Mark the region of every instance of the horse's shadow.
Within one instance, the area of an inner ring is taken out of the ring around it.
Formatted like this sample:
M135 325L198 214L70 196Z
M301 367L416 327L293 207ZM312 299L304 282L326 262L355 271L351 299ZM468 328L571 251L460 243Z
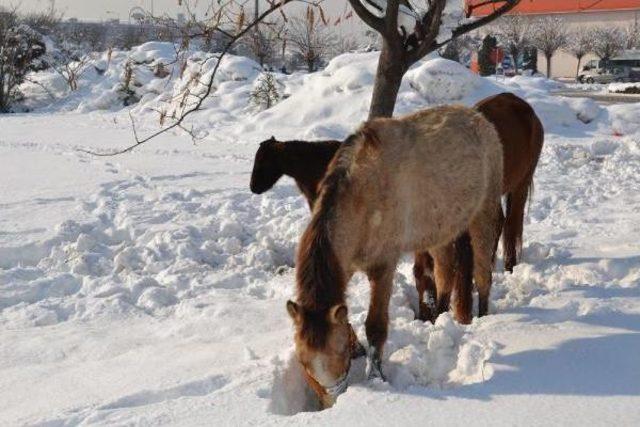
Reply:
M582 317L577 321L602 328L615 328L624 330L605 335L567 340L552 348L529 350L507 355L496 355L490 361L496 368L492 377L484 382L446 389L439 389L415 386L399 392L434 399L442 399L457 398L489 401L496 396L513 395L561 395L584 396L640 396L640 362L638 358L640 351L640 314L607 313L603 315L596 314ZM529 308L527 313L532 321L544 323L547 316L553 316L553 310ZM634 293L629 290L622 290L622 295L629 293L638 296L637 288Z

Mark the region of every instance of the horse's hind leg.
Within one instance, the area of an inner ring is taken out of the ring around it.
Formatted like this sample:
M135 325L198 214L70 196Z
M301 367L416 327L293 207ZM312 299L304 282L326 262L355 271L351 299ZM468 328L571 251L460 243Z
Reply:
M449 310L451 294L454 288L455 278L455 246L452 244L447 244L430 251L434 259L434 273L437 299L436 302L436 311L435 318L437 318L440 314Z
M456 318L461 324L470 324L472 319L473 293L473 283L474 259L470 236L468 232L464 232L455 240L455 261L454 280L455 304L455 312Z
M418 294L418 304L419 310L417 318L423 321L429 321L434 322L436 315L436 302L437 294L433 271L434 267L434 261L429 252L416 252L413 271L416 283L416 287Z
M518 188L508 194L507 199L506 219L504 223L503 244L504 260L505 270L511 272L518 261L519 253L521 249L525 208L529 191L529 187L530 179L526 179Z
M381 368L381 364L383 348L387 338L388 328L388 310L392 287L393 276L395 269L395 262L387 265L379 265L367 270L367 275L369 279L371 288L371 295L369 309L365 324L367 339L370 346L367 359L367 377L370 378L378 377L384 379Z
M478 314L480 317L488 314L489 299L492 280L492 273L495 256L496 241L498 237L499 227L501 220L501 209L498 203L487 207L472 221L469 231L473 253L473 275L478 292L479 298L479 310Z

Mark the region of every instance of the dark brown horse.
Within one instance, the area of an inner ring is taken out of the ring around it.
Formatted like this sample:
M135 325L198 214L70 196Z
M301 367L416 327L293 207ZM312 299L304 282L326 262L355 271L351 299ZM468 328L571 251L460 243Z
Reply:
M261 194L272 188L279 179L284 175L292 177L312 208L318 194L318 185L324 176L328 166L335 153L341 145L341 141L330 140L313 142L297 141L278 141L273 137L262 142L255 156L254 165L250 183L250 190L256 194Z
M503 231L503 250L506 270L511 272L517 263L521 247L525 206L533 184L533 176L541 151L544 139L543 127L535 112L527 102L510 93L503 93L482 100L475 106L496 128L503 146L504 175L503 180L503 193L506 197L507 208ZM261 143L255 158L250 190L259 195L272 187L283 174L293 178L305 196L311 209L318 195L318 186L330 162L341 143L340 141L320 141L316 142L294 141L280 142L272 138ZM448 311L451 288L442 288L439 296L434 281L434 260L428 252L415 253L414 275L419 296L419 318L423 320L434 320L442 311ZM481 312L487 312L483 306Z
M544 129L533 108L525 101L511 93L503 93L483 99L475 105L475 109L482 113L495 127L500 137L503 148L503 175L502 191L506 199L506 211L502 234L504 265L505 270L511 272L518 261L521 252L525 206L533 188L533 177L541 152L544 140ZM419 296L420 320L434 320L441 313L448 310L451 288L445 286L444 292L438 293L433 275L434 262L429 252L415 253L414 275ZM480 313L487 310L483 307L480 307Z

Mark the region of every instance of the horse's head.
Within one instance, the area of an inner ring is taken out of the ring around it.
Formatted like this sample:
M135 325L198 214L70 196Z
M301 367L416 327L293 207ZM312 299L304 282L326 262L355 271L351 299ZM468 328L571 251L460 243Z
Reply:
M277 148L280 143L272 136L271 138L262 142L255 156L253 169L250 184L251 191L256 194L261 194L273 187L283 174L280 165L280 161L278 157L280 152Z
M338 396L347 389L347 378L352 357L356 348L360 347L348 321L347 307L343 304L338 304L325 313L310 312L294 302L287 301L287 310L295 325L295 339L296 355L304 370L306 381L318 396L324 408L332 406Z

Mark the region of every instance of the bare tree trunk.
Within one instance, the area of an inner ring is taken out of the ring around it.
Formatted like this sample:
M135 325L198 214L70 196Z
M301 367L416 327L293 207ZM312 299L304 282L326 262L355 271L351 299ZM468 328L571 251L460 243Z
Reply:
M403 50L399 49L394 49L384 40L383 45L378 64L369 115L369 119L380 117L392 117L394 110L397 96L401 85L402 79L407 69L403 55Z
M551 79L551 63L552 55L545 55L547 63L546 65L547 69L547 78Z
M577 58L578 62L576 72L576 81L579 75L580 68L581 62L581 58L583 57L579 57Z

